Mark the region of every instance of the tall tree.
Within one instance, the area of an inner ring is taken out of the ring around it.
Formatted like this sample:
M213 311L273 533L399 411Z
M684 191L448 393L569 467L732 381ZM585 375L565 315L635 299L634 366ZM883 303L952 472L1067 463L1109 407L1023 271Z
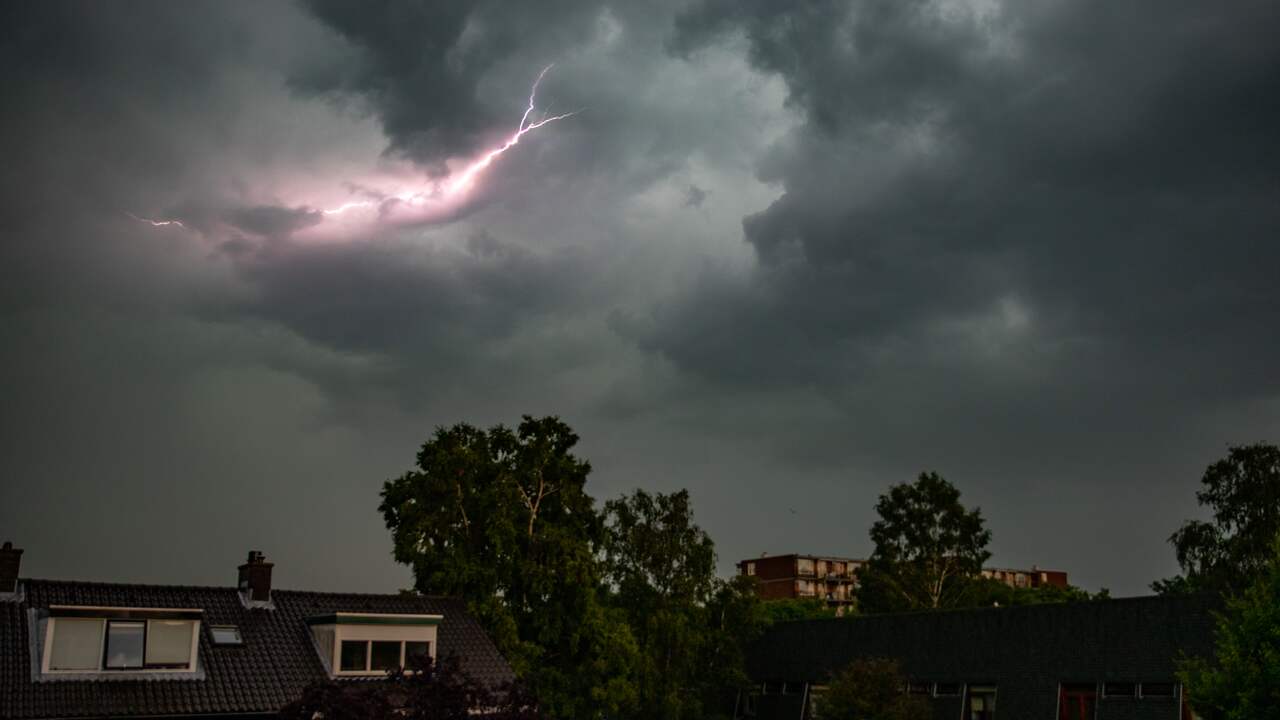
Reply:
M874 524L870 532L875 548L868 562L859 572L858 598L860 611L870 613L917 609L956 607L963 604L973 578L979 575L983 564L991 555L986 549L991 537L978 508L967 510L960 502L960 491L936 473L921 473L914 483L896 485L878 499L876 510L880 517Z
M627 614L641 654L638 675L639 706L646 718L701 718L701 693L696 690L705 669L700 662L708 626L706 606L716 588L714 547L710 538L694 522L688 491L653 495L638 489L634 494L610 501L605 506L606 529L604 552L606 575L617 605Z
M1228 599L1225 611L1217 617L1216 656L1211 663L1200 658L1186 662L1179 675L1185 687L1188 700L1198 715L1206 720L1280 720L1280 536L1276 536L1270 552L1269 566L1241 596Z
M814 716L820 720L926 720L932 716L932 710L927 700L919 696L905 693L906 679L895 660L879 658L864 658L852 662L833 677L825 693L814 697Z
M417 454L417 468L384 484L380 509L393 536L395 559L412 567L417 592L461 596L484 624L519 674L527 678L552 716L562 718L598 717L629 706L635 696L616 679L629 677L635 646L620 615L601 605L601 579L596 554L603 537L602 520L584 486L591 467L571 453L579 437L555 417L525 417L515 431L500 424L486 431L464 424L438 429Z
M1267 566L1272 541L1280 530L1280 447L1265 444L1229 447L1228 456L1207 467L1201 482L1203 487L1197 493L1198 503L1211 509L1212 522L1189 520L1169 538L1175 549L1183 574L1152 584L1157 592L1212 591L1232 593L1241 591Z

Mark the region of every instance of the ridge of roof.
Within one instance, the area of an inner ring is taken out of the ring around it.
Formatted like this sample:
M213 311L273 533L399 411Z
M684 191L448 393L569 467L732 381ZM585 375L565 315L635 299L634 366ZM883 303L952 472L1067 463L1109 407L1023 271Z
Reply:
M236 593L240 590L234 586L210 585L191 585L152 583L75 580L48 578L19 578L19 583L36 583L46 585L71 585L107 588L119 588L158 589L192 591L222 591ZM270 592L283 594L340 597L408 598L445 601L452 600L461 601L460 597L447 595L411 593L399 591L382 593L313 590L286 588L275 588Z

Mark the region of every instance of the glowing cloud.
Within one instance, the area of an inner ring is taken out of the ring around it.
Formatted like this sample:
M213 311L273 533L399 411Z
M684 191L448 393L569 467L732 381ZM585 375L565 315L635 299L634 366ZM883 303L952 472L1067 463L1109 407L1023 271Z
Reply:
M428 181L415 187L401 187L391 191L376 189L364 191L369 199L348 201L331 207L319 207L322 217L337 219L341 216L354 215L358 216L345 221L343 227L350 228L350 223L379 223L387 221L403 223L421 222L441 217L458 208L481 176L501 155L517 145L525 135L554 122L574 116L578 111L546 116L534 119L537 114L536 102L539 85L554 65L548 65L539 72L532 85L526 106L515 131L499 145L487 151L444 179ZM173 225L187 227L177 219L150 219L127 213L133 219L158 227ZM324 232L323 224L306 229L303 233ZM302 208L315 208L313 204L303 203ZM375 211L376 215L370 217L368 211Z
M174 219L158 220L156 219L140 217L131 213L126 212L125 214L137 221L148 224L154 227L175 226L184 228L186 227L181 221Z

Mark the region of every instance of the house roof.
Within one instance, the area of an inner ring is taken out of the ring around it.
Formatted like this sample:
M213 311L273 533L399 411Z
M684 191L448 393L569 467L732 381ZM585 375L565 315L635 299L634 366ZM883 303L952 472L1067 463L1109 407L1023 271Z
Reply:
M405 594L393 595L359 594L272 590L272 608L246 609L236 588L117 584L23 579L17 602L0 602L0 719L256 713L273 712L299 697L306 685L328 677L305 623L308 617L338 613L394 613L444 616L438 627L437 657L458 656L463 669L478 680L493 685L515 679L511 669L478 623L467 614L461 600ZM31 610L48 609L52 604L144 608L201 608L203 612L197 679L165 676L142 680L83 680L33 681ZM244 641L242 646L214 646L209 632L210 625L238 625Z

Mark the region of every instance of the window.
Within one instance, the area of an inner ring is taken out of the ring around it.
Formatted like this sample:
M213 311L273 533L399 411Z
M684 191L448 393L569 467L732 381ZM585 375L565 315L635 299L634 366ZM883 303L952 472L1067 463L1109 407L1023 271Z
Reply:
M960 683L937 683L935 687L935 695L941 697L952 696L956 696L960 695Z
M969 685L967 691L967 700L965 704L965 720L993 720L995 716L996 700L996 687L992 685Z
M424 660L430 658L430 642L422 641L406 641L405 646L405 667L411 669L419 667L423 664Z
M1065 683L1061 685L1058 716L1059 720L1091 720L1095 717L1097 702L1097 687L1095 683Z
M344 672L365 672L368 668L367 658L368 652L368 641L343 641L341 645L340 660L340 670Z
M422 658L430 657L430 641L371 640L342 640L340 649L339 672L382 673L404 667L411 668L422 662Z
M193 636L193 622L181 620L148 620L145 638L145 663L147 667L164 668L185 668L190 664Z
M100 619L58 618L51 621L55 625L50 652L49 669L60 671L96 671L100 669L103 645L102 645L104 622Z
M803 575L810 576L814 575L814 561L809 558L801 558L797 560L797 575Z
M125 621L109 621L107 625L107 640L104 666L108 669L141 669L144 665L144 645L147 625L143 622Z
M1137 684L1132 682L1106 682L1104 685L1103 694L1105 698L1119 698L1124 697L1131 698L1136 696Z
M828 686L824 685L811 685L809 689L808 698L808 713L803 717L814 718L819 718L823 717L823 710L824 700L828 691ZM752 708L754 714L754 705Z
M907 693L915 695L929 695L931 692L931 684L927 682L909 682L907 686Z
M210 629L214 644L221 646L237 646L243 644L243 639L237 626L212 626Z
M332 676L351 675L378 675L402 668L413 670L422 665L421 657L433 657L438 627L444 616L436 614L410 614L337 612L309 617L306 621L322 661Z
M1175 697L1177 693L1177 688L1176 683L1170 682L1145 682L1141 684L1141 695L1143 698L1166 697Z
M383 671L389 671L401 667L401 653L402 643L397 641L371 641L370 670Z
M51 606L44 634L42 672L165 671L194 671L200 610L164 610L145 608L113 608L66 606ZM94 617L98 612L107 616Z
M747 562L745 566L745 574L749 576L755 575L755 562Z

